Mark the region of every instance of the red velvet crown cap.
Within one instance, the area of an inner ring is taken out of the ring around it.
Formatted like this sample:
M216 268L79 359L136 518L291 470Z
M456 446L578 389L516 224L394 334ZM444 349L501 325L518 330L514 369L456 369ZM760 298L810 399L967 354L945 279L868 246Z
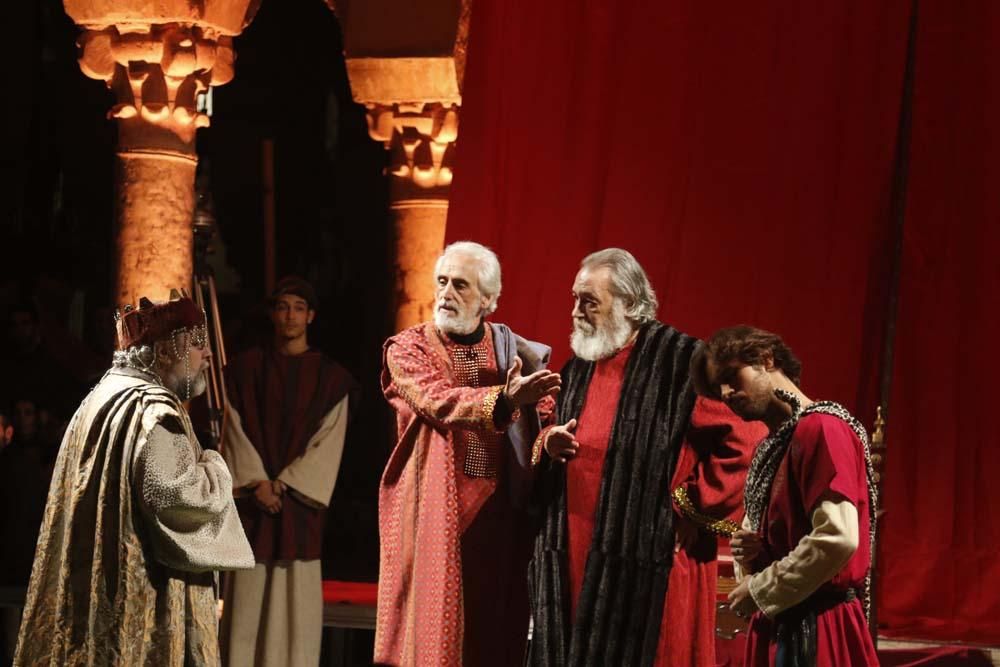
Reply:
M123 313L116 324L118 350L140 345L151 345L156 341L168 339L174 331L203 325L207 322L204 311L190 298L185 297L156 305L144 298L140 300L140 307Z

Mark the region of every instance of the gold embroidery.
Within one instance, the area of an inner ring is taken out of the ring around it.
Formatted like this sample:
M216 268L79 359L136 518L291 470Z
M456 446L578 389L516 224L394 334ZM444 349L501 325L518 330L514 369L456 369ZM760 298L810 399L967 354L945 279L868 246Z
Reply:
M494 414L497 400L504 388L501 384L491 388L484 396L482 402L483 417L484 427L490 430L496 430L494 419Z
M731 537L740 527L734 522L726 519L715 519L697 511L688 497L686 490L682 485L673 490L672 496L686 517L693 521L702 528L715 534L727 537Z
M480 406L487 416L479 415L480 430L474 428L455 432L456 441L464 444L465 456L463 467L464 474L470 477L496 479L498 474L502 437L493 423L493 413L496 397L491 404L489 394L495 389L491 386L484 397L480 400ZM451 343L446 344L452 370L458 385L474 389L490 386L494 373L491 367L491 354L492 338L486 334L481 341L472 345L466 345Z
M548 432L548 429L543 429L536 438L532 446L531 463L532 466L538 465L541 460L544 442Z

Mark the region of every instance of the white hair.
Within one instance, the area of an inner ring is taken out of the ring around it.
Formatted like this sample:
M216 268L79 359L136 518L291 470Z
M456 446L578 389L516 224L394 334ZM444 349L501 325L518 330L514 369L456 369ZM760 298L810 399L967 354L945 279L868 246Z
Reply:
M655 319L658 306L657 298L645 272L632 254L621 248L608 248L590 254L582 260L581 267L591 270L604 266L610 268L611 288L612 294L624 301L626 318L639 325Z
M489 303L485 310L485 314L490 314L496 310L502 286L500 263L495 253L489 248L481 244L470 241L458 241L447 246L437 260L435 266L435 277L440 271L442 262L449 256L453 254L459 254L469 256L475 259L478 264L478 290L489 299Z

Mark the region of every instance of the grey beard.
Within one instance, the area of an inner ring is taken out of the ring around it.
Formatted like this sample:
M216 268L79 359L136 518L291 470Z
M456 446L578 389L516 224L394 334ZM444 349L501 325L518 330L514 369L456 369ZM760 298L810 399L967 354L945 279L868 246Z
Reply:
M207 390L207 383L206 372L203 371L196 374L192 377L190 387L191 385L191 395L186 398L190 399L199 396Z
M634 331L632 324L624 315L624 306L615 302L609 322L604 326L593 328L574 320L574 329L570 338L570 344L575 356L587 361L597 361L611 357L624 347Z
M166 373L162 376L164 386L178 396L182 401L186 401L198 396L205 392L207 388L206 372L199 372L191 376L189 385L187 376L182 372L175 373ZM190 386L190 395L187 395L188 391L188 386Z
M472 316L468 316L459 314L455 315L450 315L445 311L435 308L434 317L435 326L443 333L447 334L462 335L470 334L476 330L482 317L482 313L478 313Z

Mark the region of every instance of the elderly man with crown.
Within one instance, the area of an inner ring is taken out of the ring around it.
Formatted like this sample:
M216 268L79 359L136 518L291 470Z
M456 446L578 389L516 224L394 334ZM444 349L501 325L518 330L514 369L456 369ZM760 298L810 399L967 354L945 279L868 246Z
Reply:
M173 292L168 303L154 304L143 297L137 309L127 306L117 315L117 348L113 366L83 401L71 421L59 451L39 538L14 665L219 665L215 570L253 568L254 558L233 503L231 475L220 454L200 448L182 402L205 391L205 371L209 358L204 311L186 296Z

